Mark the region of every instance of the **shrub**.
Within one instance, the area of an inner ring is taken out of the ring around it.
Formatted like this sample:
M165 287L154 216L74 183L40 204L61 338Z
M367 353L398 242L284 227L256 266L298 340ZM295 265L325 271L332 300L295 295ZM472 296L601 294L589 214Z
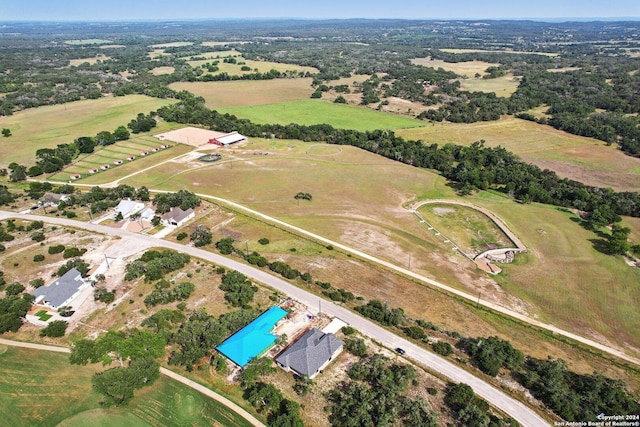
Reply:
M112 303L115 299L115 290L113 291L109 291L104 287L96 287L94 291L94 300L98 301L103 302L106 304Z
M48 253L51 255L63 252L65 250L65 246L63 245L53 245L55 246L50 246L48 249Z
M432 344L432 347L435 353L436 353L443 356L448 356L452 354L453 352L453 348L448 342L440 341Z
M40 336L43 337L47 336L48 337L59 337L64 336L68 324L64 321L60 320L56 320L49 323L45 328L40 331Z
M24 291L25 287L21 284L18 282L14 282L6 287L5 291L7 296L17 295Z
M87 252L86 248L79 249L76 247L72 247L64 249L63 258L65 259L82 256L83 254Z
M258 243L262 245L266 245L270 243L270 240L268 238L264 238L264 237L260 239L259 238Z
M176 237L177 240L180 241L184 240L188 235L186 232L180 232Z
M44 261L45 258L44 255L40 254L36 254L35 256L34 254L33 261L35 262L39 262Z
M46 239L46 237L43 232L39 231L31 234L31 239L36 242L41 242Z
M36 278L38 279L34 279L29 282L30 285L35 288L38 288L45 285L44 279L40 278Z

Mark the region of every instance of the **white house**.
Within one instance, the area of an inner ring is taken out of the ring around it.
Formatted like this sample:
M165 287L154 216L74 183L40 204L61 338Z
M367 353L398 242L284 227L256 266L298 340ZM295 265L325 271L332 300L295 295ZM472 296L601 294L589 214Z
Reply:
M115 209L114 218L120 213L124 219L128 218L132 215L136 213L140 212L146 207L142 202L127 200L121 200Z
M40 287L30 293L35 296L34 304L41 304L49 307L53 309L58 309L59 307L71 305L71 303L79 294L81 290L91 285L83 280L81 274L77 269L73 268L61 277L48 285Z
M65 202L69 200L69 196L65 194L59 194L47 192L38 200L38 205L46 207L52 206L53 207L57 207L60 202Z
M167 226L181 226L187 221L195 216L195 212L192 207L184 211L179 207L174 207L168 212L164 214L161 218L163 224Z

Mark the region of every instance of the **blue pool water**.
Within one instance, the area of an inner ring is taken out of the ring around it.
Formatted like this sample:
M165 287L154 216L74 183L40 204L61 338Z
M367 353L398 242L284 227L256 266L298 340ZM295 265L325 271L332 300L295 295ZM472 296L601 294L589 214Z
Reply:
M216 349L226 357L242 368L252 359L262 353L274 343L278 336L270 334L276 323L287 315L287 311L275 306L263 313L242 329L230 337L221 344Z

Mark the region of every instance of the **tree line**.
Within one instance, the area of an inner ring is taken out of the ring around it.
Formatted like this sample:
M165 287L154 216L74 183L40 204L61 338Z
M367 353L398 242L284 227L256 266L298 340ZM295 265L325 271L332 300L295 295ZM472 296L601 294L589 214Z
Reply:
M486 147L481 140L468 147L451 144L426 144L421 141L405 140L397 136L391 131L380 130L363 132L354 130L338 129L326 124L306 126L295 124L284 125L258 124L230 115L207 109L197 97L191 97L173 105L160 108L157 113L165 120L183 123L194 123L224 131L236 130L247 136L289 139L299 139L305 141L324 141L331 144L350 145L417 167L436 170L449 180L469 190L478 189L496 189L524 202L537 202L578 209L589 212L597 210L610 220L617 215L640 216L640 195L635 192L616 192L610 189L589 186L574 180L558 177L556 173L522 161L516 155L501 147Z

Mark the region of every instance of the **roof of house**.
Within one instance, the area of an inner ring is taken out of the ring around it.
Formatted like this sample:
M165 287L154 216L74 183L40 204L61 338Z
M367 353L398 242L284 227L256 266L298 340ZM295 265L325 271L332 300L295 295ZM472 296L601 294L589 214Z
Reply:
M283 366L287 367L302 375L312 376L323 365L328 361L337 349L344 343L331 333L326 334L314 327L306 333L277 357L276 362Z
M117 206L116 205L115 211L120 213L125 217L132 214L144 209L144 204L140 202L128 200L121 200Z
M39 200L40 203L56 203L61 201L68 200L68 195L64 194L59 194L50 192L46 192Z
M226 145L241 141L247 138L237 132L232 132L228 134L220 137L215 138L218 142L224 145Z
M174 220L177 224L183 220L194 213L193 207L184 211L179 207L174 207L168 212L163 215L161 219L167 221Z
M144 208L146 209L142 210L140 214L141 218L151 220L155 215L155 210L154 210L150 208Z
M37 288L32 293L38 301L38 297L42 296L44 301L55 307L59 307L61 305L77 292L80 287L85 283L82 280L81 274L77 269L73 268L64 275L48 285Z

